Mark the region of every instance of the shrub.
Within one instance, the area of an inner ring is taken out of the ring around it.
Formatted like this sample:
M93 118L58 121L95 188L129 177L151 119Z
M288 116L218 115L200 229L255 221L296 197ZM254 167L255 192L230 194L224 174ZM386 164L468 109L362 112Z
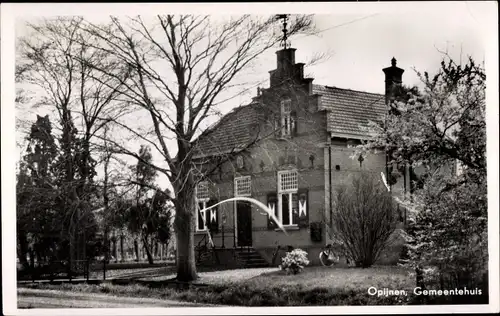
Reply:
M287 274L296 274L300 273L305 266L309 264L309 261L307 257L308 253L301 249L295 249L286 253L285 257L282 260L281 269L287 272Z
M392 242L391 235L395 232L398 219L396 204L390 194L380 180L380 176L363 173L352 177L350 181L337 186L335 190L335 207L332 213L332 232L341 245L345 256L353 261L356 266L366 268L372 266L379 258L383 250Z

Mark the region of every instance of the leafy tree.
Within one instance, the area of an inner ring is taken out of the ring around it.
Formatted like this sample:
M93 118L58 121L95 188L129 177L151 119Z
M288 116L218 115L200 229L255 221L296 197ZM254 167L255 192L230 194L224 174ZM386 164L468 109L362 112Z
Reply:
M131 232L139 234L142 240L147 256L149 264L153 264L153 244L157 241L167 244L170 238L171 206L171 200L170 193L159 190L154 183L157 173L157 171L150 165L152 158L150 147L142 145L139 151L140 159L134 169L135 177L132 183L138 186L135 203L128 208L127 219L128 227ZM153 196L148 196L149 192L153 192Z
M412 170L413 194L411 200L400 199L410 210L410 224L407 230L408 244L405 264L418 268L419 273L426 271L425 276L429 282L439 283L441 287L450 286L483 286L487 269L487 206L486 173L485 75L483 67L470 58L465 64L457 64L447 56L443 61L438 72L432 76L427 73L418 73L423 83L423 89L400 90L406 92L391 104L392 112L388 115L385 126L376 127L378 138L364 148L382 148L391 153L390 158L392 162L409 164Z
M397 208L390 194L377 176L365 173L351 177L351 182L343 183L335 188L335 200L332 215L333 234L342 246L343 252L357 267L370 267L379 257L381 253L390 242L398 221Z
M57 195L57 190L54 172L54 162L57 155L57 148L52 131L52 126L48 116L43 117L37 116L36 122L32 124L31 130L27 140L28 144L26 152L21 163L17 177L17 233L19 245L19 257L22 264L27 265L26 258L29 240L35 250L39 260L45 259L56 251L57 241L61 236L60 232L61 226L61 214L55 207L55 199Z
M139 203L141 199L154 184L154 181L157 175L157 170L151 167L152 159L153 159L150 146L141 145L140 149L138 154L140 158L137 163L134 170L135 174L135 179L134 184L136 184L138 188L137 193L137 203Z
M139 233L141 237L147 256L149 264L154 264L152 251L153 247L153 243L159 241L163 243L168 243L170 236L171 211L168 204L170 200L168 195L161 191L156 191L153 196L131 207L128 214L129 216L129 229L133 232Z

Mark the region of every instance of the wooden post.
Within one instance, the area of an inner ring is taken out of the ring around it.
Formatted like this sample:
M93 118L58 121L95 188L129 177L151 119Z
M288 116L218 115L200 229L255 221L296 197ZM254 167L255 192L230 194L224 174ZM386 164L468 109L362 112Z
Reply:
M125 260L124 243L124 236L122 231L120 234L120 250L121 258L121 262L124 262Z
M220 248L225 248L224 241L224 224L223 222L221 229L222 227L222 247Z
M71 283L72 279L72 270L73 262L70 261L68 276L69 276L69 280Z
M30 253L30 262L31 270L32 282L36 281L35 280L35 267L34 256L34 252L31 248Z
M102 266L103 276L103 280L105 280L105 271L106 259L102 260Z
M90 267L90 258L88 258L86 264L86 278L87 282L89 281Z

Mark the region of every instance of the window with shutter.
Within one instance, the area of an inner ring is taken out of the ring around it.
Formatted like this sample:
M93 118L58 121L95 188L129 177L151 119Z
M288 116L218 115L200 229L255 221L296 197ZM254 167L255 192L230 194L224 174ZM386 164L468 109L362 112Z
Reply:
M218 206L215 207L210 209L206 211L207 217L206 215L207 221L206 219L208 229L213 233L218 233L219 229L219 215ZM218 203L218 201L214 199L212 199L207 202L207 207L213 206L214 205Z
M197 220L196 218L197 226L197 231L206 231L207 227L206 222L206 215L207 213L205 209L206 208L206 204L207 202L203 201L205 202L201 202L197 203L198 210L197 210L196 214Z
M267 197L267 204L268 208L272 211L277 218L279 218L278 213L278 204L277 195L274 191L273 193L269 193ZM268 219L267 221L268 225L268 229L273 229L277 228L277 226L275 222L269 214L268 215Z
M295 170L288 171L278 171L278 217L283 225L298 225L299 215L297 191L298 193L298 172Z
M205 209L209 200L209 186L207 181L202 181L204 182L199 182L196 188L196 192L195 196L198 209L196 213L196 224L197 222L196 229L198 231L206 231L208 222L207 220L208 216L208 212Z
M298 223L299 227L308 227L309 221L309 210L308 205L309 207L308 190L306 189L302 189L298 190L298 199L297 203L298 215Z

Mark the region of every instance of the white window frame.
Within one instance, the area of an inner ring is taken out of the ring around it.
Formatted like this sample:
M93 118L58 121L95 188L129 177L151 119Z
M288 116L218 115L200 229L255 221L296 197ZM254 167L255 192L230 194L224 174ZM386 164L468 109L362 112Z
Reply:
M283 171L278 171L278 218L284 226L298 226L298 223L293 223L293 194L297 194L298 199L298 170L285 170ZM282 176L286 174L290 174L291 173L295 173L296 181L296 186L290 188L282 189ZM289 223L283 223L283 195L288 195Z
M290 99L286 99L281 101L281 136L284 137L291 137L294 127L295 123L294 119L291 114L292 112L291 101Z
M247 197L251 196L252 188L251 176L241 176L239 177L235 177L234 180L234 196L236 197L240 196L241 197ZM241 181L248 181L249 183L249 192L243 194L239 194L238 189L238 182L240 182Z
M208 196L202 197L200 198L198 195L198 191L200 187L200 186L204 186L208 189L209 183L206 181L202 181L197 184L195 197L197 210L196 211L196 231L199 232L206 232L207 230L206 215L206 210L204 210L207 206L207 204L210 198L209 199L209 194L208 192ZM203 228L200 229L199 224L199 216L201 212L204 219L203 223ZM200 207L199 204L202 204L202 208L201 210L197 209Z

